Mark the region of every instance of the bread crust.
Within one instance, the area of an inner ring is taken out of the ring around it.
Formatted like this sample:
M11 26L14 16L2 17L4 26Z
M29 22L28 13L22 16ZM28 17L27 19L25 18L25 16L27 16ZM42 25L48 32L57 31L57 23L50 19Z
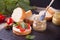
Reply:
M13 33L17 35L27 35L31 33L31 30L27 32L18 32L14 30L13 29Z

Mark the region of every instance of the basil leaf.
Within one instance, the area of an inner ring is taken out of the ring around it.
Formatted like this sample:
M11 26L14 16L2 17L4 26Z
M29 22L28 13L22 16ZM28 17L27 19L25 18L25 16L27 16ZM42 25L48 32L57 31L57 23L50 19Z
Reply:
M35 36L33 35L28 35L27 34L26 39L31 39L31 40L35 38Z
M0 12L1 12L6 15L9 16L11 15L13 11L16 7L20 7L26 10L26 11L30 9L32 9L34 8L29 5L30 3L30 1L28 0L0 0Z

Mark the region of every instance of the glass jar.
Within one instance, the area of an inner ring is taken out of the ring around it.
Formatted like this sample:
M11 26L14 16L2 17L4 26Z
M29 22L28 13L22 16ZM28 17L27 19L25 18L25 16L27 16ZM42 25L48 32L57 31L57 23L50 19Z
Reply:
M37 31L45 31L46 29L46 20L41 21L39 20L39 16L38 16L36 17L35 18L33 24L33 29Z
M53 17L52 22L57 25L60 25L60 12L56 12Z

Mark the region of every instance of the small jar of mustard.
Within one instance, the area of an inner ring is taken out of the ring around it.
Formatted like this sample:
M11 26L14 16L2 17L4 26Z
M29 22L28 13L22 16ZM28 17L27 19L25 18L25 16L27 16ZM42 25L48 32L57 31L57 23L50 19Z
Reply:
M60 25L60 12L56 12L53 17L52 22L57 25Z

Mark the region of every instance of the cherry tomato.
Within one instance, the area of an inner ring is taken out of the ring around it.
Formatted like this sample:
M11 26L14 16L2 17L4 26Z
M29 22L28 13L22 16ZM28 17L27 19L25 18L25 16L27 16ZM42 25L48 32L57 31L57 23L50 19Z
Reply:
M0 23L3 22L4 22L6 17L2 14L0 14Z
M14 21L13 20L11 17L7 19L7 23L8 25L12 25Z
M20 29L21 32L24 32L26 30L23 28L19 25L18 24L17 28ZM30 29L30 24L28 24L28 28L26 29Z
M20 26L17 26L18 30L19 28L21 32L24 32L26 30Z
M16 28L20 29L20 28L19 24Z

